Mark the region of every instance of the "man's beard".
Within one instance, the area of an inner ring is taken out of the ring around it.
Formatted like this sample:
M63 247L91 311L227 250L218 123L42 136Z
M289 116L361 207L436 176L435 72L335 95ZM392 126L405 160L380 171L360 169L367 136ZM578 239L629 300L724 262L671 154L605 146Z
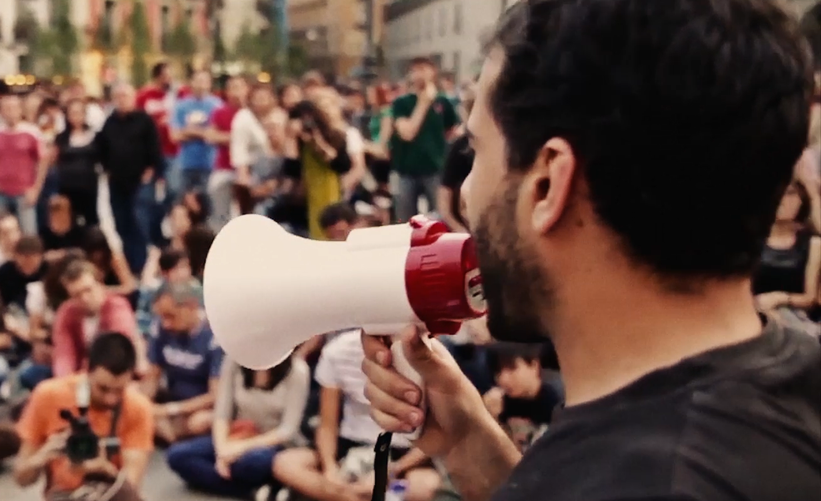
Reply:
M518 196L519 183L506 179L504 191L481 215L474 232L477 256L482 277L484 293L488 307L487 325L491 335L497 340L520 342L549 342L548 333L538 312L550 307L553 300L553 290L542 268L537 265L535 256L526 250L515 223L515 215Z

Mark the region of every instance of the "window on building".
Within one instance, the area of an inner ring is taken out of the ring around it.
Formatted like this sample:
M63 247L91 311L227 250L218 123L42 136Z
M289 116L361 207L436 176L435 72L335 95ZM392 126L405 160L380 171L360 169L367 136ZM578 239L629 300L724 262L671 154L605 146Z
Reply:
M441 7L439 14L439 37L443 37L447 35L448 18L448 11L445 7Z
M452 68L452 72L454 76L454 82L458 83L461 79L461 51L457 51L453 53Z
M463 7L461 2L457 1L454 5L453 30L454 34L458 35L461 34L463 27Z

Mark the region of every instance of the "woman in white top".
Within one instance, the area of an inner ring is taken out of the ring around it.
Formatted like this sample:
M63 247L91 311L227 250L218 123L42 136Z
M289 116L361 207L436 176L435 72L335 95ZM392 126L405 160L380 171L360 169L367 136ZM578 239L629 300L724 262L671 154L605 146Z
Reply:
M310 371L306 362L295 355L271 370L255 371L243 368L226 358L222 368L214 414L212 436L200 437L176 444L167 451L167 463L189 486L212 494L235 497L247 497L253 490L269 485L273 479L272 468L278 452L292 443L297 439L310 388Z
M373 472L364 467L355 472L339 462L351 458L362 467L372 459L376 439L382 431L370 415L370 405L364 393L366 379L361 370L364 354L360 338L361 330L352 330L338 334L325 345L315 371L315 379L321 385L319 423L315 437L315 450L308 448L296 448L281 452L273 466L275 478L284 485L310 499L318 501L362 501L370 498L374 483ZM389 471L393 477L407 479L406 501L431 501L440 483L440 476L429 466L427 457L417 449L411 449L410 443L402 436L394 435L391 447Z
M276 98L270 86L259 85L252 88L248 97L248 107L237 112L231 124L230 141L230 155L231 163L236 173L237 196L241 213L251 213L258 202L271 196L276 188L276 177L283 161L281 154L272 142L272 128L281 128L283 135L287 119L285 111L277 107Z

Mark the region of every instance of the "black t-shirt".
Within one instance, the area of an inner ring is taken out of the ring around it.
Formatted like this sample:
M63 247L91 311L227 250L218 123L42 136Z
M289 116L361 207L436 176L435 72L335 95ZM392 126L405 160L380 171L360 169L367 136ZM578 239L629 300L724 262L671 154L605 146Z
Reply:
M45 250L60 250L74 248L81 248L84 242L85 233L83 228L75 225L66 233L61 235L54 233L48 226L41 231L41 238Z
M759 338L734 346L715 350L684 361L672 367L651 373L625 388L600 400L557 412L548 432L529 449L505 486L492 499L499 501L807 501L821 499L821 347L814 337L770 323Z
M41 280L45 274L46 268L46 262L42 264L39 270L32 275L26 276L22 274L13 261L9 261L0 266L0 297L5 306L16 305L24 309L27 295L27 285Z
M451 146L443 170L441 184L451 190L453 194L451 208L452 213L461 224L465 225L461 213L461 207L460 190L463 183L471 171L474 158L474 154L469 142L468 136L462 136L454 141Z

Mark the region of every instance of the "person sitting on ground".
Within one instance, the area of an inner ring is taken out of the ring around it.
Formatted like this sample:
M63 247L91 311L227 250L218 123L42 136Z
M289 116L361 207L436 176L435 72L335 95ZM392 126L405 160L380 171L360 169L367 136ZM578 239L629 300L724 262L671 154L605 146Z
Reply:
M243 368L226 357L221 370L212 434L176 444L167 451L168 465L191 487L213 494L225 496L245 497L254 489L265 487L273 482L272 469L278 452L296 442L308 396L310 383L310 373L306 361L294 355L274 368L262 372Z
M53 343L51 335L56 312L63 303L69 299L68 293L61 281L63 273L72 262L84 259L84 253L76 249L69 249L63 257L55 262L51 263L42 281L29 284L26 304L26 308L29 318L29 333L26 340L31 344L31 355L29 359L29 363L19 369L18 379L22 388L31 391L41 382L52 377L53 353Z
M345 241L352 230L360 226L361 220L359 216L352 206L347 201L333 203L324 208L321 212L319 218L319 224L327 240L332 241Z
M163 223L165 236L164 241L160 246L153 246L150 248L146 264L142 271L140 280L141 286L148 286L153 287L157 285L156 282L161 274L159 267L159 261L164 249L172 249L178 251L186 251L185 237L193 226L191 211L181 202L174 205L169 212L167 217Z
M0 296L7 307L14 306L24 311L27 295L27 285L42 279L47 269L47 264L44 259L44 251L42 242L37 236L27 235L21 237L15 246L12 260L0 266Z
M157 421L157 438L168 444L174 443L181 439L204 434L211 429L215 399L223 353L218 345L201 309L201 296L199 288L189 283L169 283L157 294L154 305L157 319L149 336L148 358L151 365L148 374L143 383L143 391L155 401L154 414ZM160 387L164 379L165 387Z
M22 487L33 485L45 474L45 489L47 498L63 493L68 498L93 477L113 480L122 474L127 489L139 491L153 446L153 421L150 402L133 387L137 355L131 340L119 333L105 333L96 337L89 348L88 372L53 379L38 386L32 395L16 428L22 443L14 468L14 480ZM69 434L68 424L60 415L65 408L77 416L82 394L87 398L87 419L96 436L116 438L120 443L113 455L101 452L99 457L73 465L65 453Z
M47 222L40 235L46 252L45 257L47 261L55 261L63 257L69 249L78 249L82 248L85 238L84 228L77 224L69 198L63 195L54 195L49 200Z
M97 336L104 332L119 332L134 342L138 358L137 367L137 374L143 374L147 367L145 348L145 343L138 334L135 316L128 301L123 297L108 290L98 277L98 269L87 260L75 260L67 266L61 281L69 295L70 299L61 305L57 311L52 332L52 340L54 345L53 360L53 375L59 377L80 371L87 362L88 347Z
M148 337L151 326L155 319L153 309L157 293L168 283L189 283L200 291L200 295L202 298L201 286L198 280L192 276L192 271L186 251L170 247L165 249L160 253L157 264L159 269L160 275L157 280L146 282L140 287L139 296L136 312L137 321L141 333ZM201 300L200 307L204 306Z
M18 219L15 215L0 207L0 266L11 260L14 253L14 249L22 234Z
M563 402L562 390L550 382L544 381L541 364L542 354L542 346L518 343L500 343L490 345L488 352L488 365L496 381L496 386L483 395L485 404L490 412L503 426L520 449L524 451L545 431L552 420L553 412Z
M308 448L295 448L280 452L273 465L274 476L285 486L308 498L319 501L360 501L370 498L374 485L374 474L368 471L344 472L339 463L350 454L358 456L359 451L372 460L375 441L382 431L369 415L370 407L364 393L365 377L360 368L365 355L360 340L361 331L357 329L340 333L324 346L314 376L321 386L320 407L320 423L315 436L315 450ZM395 436L391 448L390 473L397 478L405 478L408 483L404 501L431 501L440 483L439 475L431 468L427 468L427 457L417 449L411 449L410 443L401 436Z
M137 282L129 267L124 252L112 245L105 233L98 226L87 229L82 249L86 254L89 261L94 264L98 271L98 275L103 284L112 292L129 298L137 291Z

